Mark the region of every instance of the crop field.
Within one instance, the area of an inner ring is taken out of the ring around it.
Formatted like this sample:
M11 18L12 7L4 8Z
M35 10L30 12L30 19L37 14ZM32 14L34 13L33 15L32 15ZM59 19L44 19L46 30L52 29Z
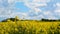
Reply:
M19 21L11 22L13 21L4 22L0 22L0 34L60 34L60 22L48 22L36 21L32 20L34 21Z

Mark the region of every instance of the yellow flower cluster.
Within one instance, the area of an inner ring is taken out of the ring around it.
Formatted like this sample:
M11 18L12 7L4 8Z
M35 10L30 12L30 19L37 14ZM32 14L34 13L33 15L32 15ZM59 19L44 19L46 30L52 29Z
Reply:
M14 21L16 22L11 22L9 19L8 22L0 22L0 34L60 34L60 22L41 22L39 21L40 22L32 21L16 21L18 22Z

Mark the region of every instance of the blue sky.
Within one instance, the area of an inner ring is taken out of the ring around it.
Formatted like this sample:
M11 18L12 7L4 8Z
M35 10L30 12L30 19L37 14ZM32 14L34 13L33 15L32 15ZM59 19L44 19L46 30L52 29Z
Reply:
M0 20L7 18L9 18L17 16L21 19L24 19L22 18L27 19L32 19L39 20L43 18L50 19L60 19L60 0L0 0Z

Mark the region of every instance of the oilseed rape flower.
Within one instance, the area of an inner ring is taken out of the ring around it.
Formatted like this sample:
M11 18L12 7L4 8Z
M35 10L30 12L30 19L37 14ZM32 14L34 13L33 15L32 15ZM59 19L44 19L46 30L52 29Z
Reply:
M30 21L15 21L13 22L8 20L8 22L1 22L0 25L0 34L52 34L57 33L55 34L60 34L60 22L42 22Z

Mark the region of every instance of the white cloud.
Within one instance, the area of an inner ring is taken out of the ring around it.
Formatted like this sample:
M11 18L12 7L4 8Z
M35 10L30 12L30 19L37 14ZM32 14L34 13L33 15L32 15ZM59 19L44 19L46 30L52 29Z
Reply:
M40 3L34 2L36 3L32 2L25 2L25 5L28 7L32 9L33 8L35 8L43 6L47 6L47 4L45 3Z
M44 18L51 19L57 19L51 11L44 11L43 14L44 14Z
M60 16L60 9L58 8L56 8L54 12L56 14L54 15Z
M55 12L56 13L60 13L60 9L56 9Z
M55 15L59 17L60 17L60 2L58 2L55 4L56 8L54 11Z
M59 19L55 17L53 17L55 16L51 16L46 19Z
M14 17L16 15L15 12L17 10L19 10L19 8L15 8L14 5L15 3L14 2L18 1L16 0L0 0L0 2L2 2L0 5L0 17L4 17L8 18L9 17ZM9 5L6 7L3 6L3 5L5 1L8 3L5 3Z
M54 17L52 13L50 12L52 11L47 11L45 12L38 8L39 7L47 6L47 2L50 2L50 0L32 0L32 2L29 1L31 0L8 0L9 5L7 9L5 8L0 8L0 18L1 16L4 17L8 17L6 18L10 17L8 18L18 16L22 19L24 18L25 19L36 19L45 18L45 16L49 16L47 18L51 19L55 19L57 17ZM14 8L14 4L17 2L24 2L25 6L26 6L31 9L29 10L30 12L24 13L18 12L13 12L16 10L20 10L17 8L18 9ZM37 16L32 17L28 15L30 14L29 13L32 12L36 14L37 14ZM55 10L56 13L60 13L60 10ZM59 7L60 7L60 3L55 4ZM43 14L38 15L38 14L39 12L43 12ZM1 2L3 1L0 0L0 1ZM5 12L4 13L4 14L1 13ZM43 15L44 13L44 17Z
M16 1L14 0L8 0L8 3L14 3Z
M34 8L34 12L37 14L40 12L42 12L41 9L38 8Z
M32 2L29 2L29 0L27 0L23 2L25 3L26 6L27 6L28 8L31 8L30 12L32 12L33 11L35 14L38 14L39 12L42 12L42 10L37 7L43 7L43 6L47 6L47 2L50 2L50 0L32 0ZM29 18L34 18L35 19L40 17L40 18L44 18L44 16L43 15L38 15L39 16L29 17ZM43 14L48 15L48 17L52 18L52 17L49 17L52 16L52 13L51 13L49 11ZM51 15L49 16L49 15Z
M51 1L49 0L33 0L33 2L41 2L45 3Z
M44 0L42 1L42 0L32 0L32 2L30 2L28 0L23 2L25 2L25 4L28 8L31 8L30 12L32 11L39 16L38 13L43 11L37 7L47 6L46 2L47 3L46 0ZM40 2L42 2L41 4ZM45 1L43 2L43 1ZM38 18L38 17L37 18Z
M52 12L50 11L44 11L43 14L46 15L52 15Z
M56 6L59 7L60 7L60 3L56 3Z
M45 17L41 14L42 15L38 15L37 18L39 19L40 18L41 19Z
M12 12L11 14L9 11L5 13L5 15L2 15L1 13L0 17L2 17L2 18L11 18L12 17L18 16L20 19L23 19L24 18L25 19L29 18L28 14L27 13L21 13L21 12ZM9 12L9 13L8 12ZM7 14L6 14L7 13ZM9 14L10 13L10 14Z

